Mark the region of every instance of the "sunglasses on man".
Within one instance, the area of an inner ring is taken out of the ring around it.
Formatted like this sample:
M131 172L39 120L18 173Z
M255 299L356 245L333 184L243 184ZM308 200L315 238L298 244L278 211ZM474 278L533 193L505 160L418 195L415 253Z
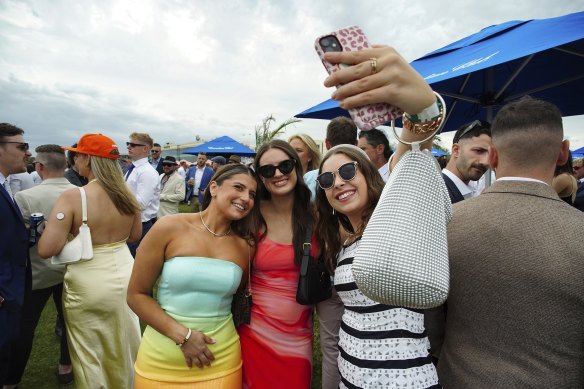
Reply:
M294 168L296 163L294 159L290 159L281 162L277 165L263 165L258 168L258 173L263 177L267 179L274 177L277 168L280 172L284 175L290 174Z
M324 190L330 189L334 186L336 178L337 173L341 179L346 182L354 179L356 175L358 162L352 161L354 162L349 162L342 165L335 171L322 173L316 179L319 186Z
M129 147L135 147L146 146L145 144L141 144L129 142L126 142L126 145Z
M0 141L0 143L7 144L16 144L18 149L22 150L20 151L25 151L29 150L29 144L24 142L6 141Z

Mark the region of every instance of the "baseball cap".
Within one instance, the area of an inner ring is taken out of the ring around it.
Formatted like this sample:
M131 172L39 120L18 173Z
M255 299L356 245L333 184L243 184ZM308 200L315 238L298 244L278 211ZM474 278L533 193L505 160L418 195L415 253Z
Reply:
M73 151L77 153L112 159L117 159L120 154L117 146L112 139L101 134L86 134L81 137L77 143L77 147L66 147L62 146L63 149Z
M225 165L226 163L226 159L222 156L216 156L212 158L211 161L217 163L219 165Z
M176 161L175 157L171 156L165 156L162 162L164 164L162 165L170 164L174 165L178 165L178 163Z

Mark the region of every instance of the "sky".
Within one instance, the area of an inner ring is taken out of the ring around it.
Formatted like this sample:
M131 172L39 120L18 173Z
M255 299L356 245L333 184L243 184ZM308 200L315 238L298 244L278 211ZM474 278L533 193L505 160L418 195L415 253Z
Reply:
M225 135L252 146L254 129L267 115L273 115L279 123L330 97L332 90L322 86L326 73L312 46L316 37L349 25L360 25L372 42L392 45L409 61L489 26L510 20L523 20L553 17L584 10L584 0L528 0L498 1L454 0L446 2L423 0L318 1L314 0L232 0L226 1L128 0L0 0L0 121L15 124L25 130L25 138L33 147L48 143L71 145L85 133L100 132L114 139L123 151L130 132L147 132L161 145L208 140ZM284 139L297 132L307 133L316 139L324 139L327 120L303 119L301 123L290 126L284 135ZM564 118L565 133L573 149L584 146L584 116ZM449 148L453 133L443 133L442 144Z

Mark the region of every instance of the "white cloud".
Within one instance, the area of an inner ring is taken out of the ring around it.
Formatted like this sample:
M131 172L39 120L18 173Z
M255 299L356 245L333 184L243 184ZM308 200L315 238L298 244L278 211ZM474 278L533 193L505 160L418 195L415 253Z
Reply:
M382 0L362 2L339 0L334 2L245 0L217 1L108 0L79 2L74 0L6 0L0 4L0 119L20 124L33 146L58 140L65 144L74 143L82 133L98 129L122 143L131 131L149 131L159 143L192 141L196 135L209 139L225 134L249 143L251 130L267 115L272 113L280 122L329 97L332 92L321 85L326 73L314 52L313 44L316 36L353 24L361 25L373 43L385 43L396 47L406 59L411 60L490 25L513 19L545 18L578 11L578 6L567 0L518 1L510 3L453 0L447 4L433 1ZM326 121L305 120L291 130L307 132L317 138L323 138ZM580 134L584 120L565 120L567 127L577 126ZM584 145L582 136L569 133L574 143Z

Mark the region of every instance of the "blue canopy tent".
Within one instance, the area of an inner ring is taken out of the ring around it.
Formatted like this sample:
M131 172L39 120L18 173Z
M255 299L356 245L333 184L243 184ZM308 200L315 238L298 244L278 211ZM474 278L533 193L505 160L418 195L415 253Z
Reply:
M491 120L498 109L508 102L525 95L529 95L552 102L558 106L564 116L584 114L584 105L579 97L584 95L584 11L554 18L524 21L512 21L488 27L476 33L428 54L412 62L412 66L431 84L432 88L444 97L449 111L444 131L452 131L461 125L476 119ZM295 115L296 117L329 119L339 116L349 116L347 112L338 107L338 103L331 99Z
M584 157L584 147L582 147L573 151L572 152L572 157L575 158L579 158Z
M434 157L442 156L444 155L448 155L448 153L439 149L433 147L431 152Z
M257 153L246 146L227 136L223 136L197 146L181 151L186 154L197 154L203 152L207 154L221 154L230 155L253 156Z

